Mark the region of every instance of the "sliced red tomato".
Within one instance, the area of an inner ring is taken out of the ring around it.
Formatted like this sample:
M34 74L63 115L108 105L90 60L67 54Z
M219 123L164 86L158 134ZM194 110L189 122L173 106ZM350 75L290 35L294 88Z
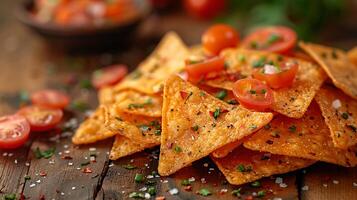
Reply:
M226 0L184 0L184 5L186 10L190 15L200 19L211 19L221 13L225 8L226 4Z
M295 78L299 68L297 63L293 62L283 62L277 66L269 64L265 64L262 68L256 69L253 73L253 77L259 80L266 82L269 87L276 89L291 86Z
M62 92L56 90L46 89L48 90L44 90L38 91L36 92L31 95L31 100L33 104L40 106L52 108L57 108L62 109L69 105L70 100L69 96Z
M244 48L257 50L261 50L279 53L287 53L292 50L295 46L297 41L297 36L295 32L291 29L287 27L281 26L275 26L271 27L267 27L258 29L252 33L247 36L242 42L242 47Z
M95 71L92 76L92 85L96 88L98 89L103 87L106 86L114 85L115 84L122 80L126 75L128 73L128 69L127 66L123 65L112 65L99 70Z
M204 76L212 72L215 72L224 70L225 66L225 62L223 58L219 57L213 57L215 58L211 58L202 62L187 64L185 68L188 76L188 79L193 82L196 82L204 78Z
M28 106L21 108L18 112L18 114L24 116L30 124L31 128L31 130L36 131L45 131L53 129L57 124L59 124L63 116L63 113L61 109L47 108L34 105L32 106Z
M0 149L13 149L22 146L27 140L29 136L30 130L30 125L26 119L26 118L20 115L9 115L1 117L0 118Z
M263 111L270 108L274 101L273 96L272 90L265 84L263 82L256 79L248 78L244 79L242 79L235 82L233 88L233 92L236 98L242 106L243 106L249 109L253 109L259 111Z
M205 49L209 52L214 55L218 55L223 49L237 46L239 41L239 34L233 27L226 25L222 24L218 24L212 26L207 30L205 32L202 36L202 44L204 48Z

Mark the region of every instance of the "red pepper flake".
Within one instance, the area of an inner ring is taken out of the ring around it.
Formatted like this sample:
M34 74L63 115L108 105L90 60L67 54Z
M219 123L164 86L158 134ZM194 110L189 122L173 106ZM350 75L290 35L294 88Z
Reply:
M48 175L47 174L47 173L43 171L42 171L38 174L43 177Z
M67 155L63 155L61 158L61 159L66 160L72 160L73 158L71 156Z
M190 185L186 186L184 188L185 191L192 191L192 186Z
M85 173L92 173L93 172L91 168L87 167L83 169L82 172Z
M188 95L188 93L184 91L180 91L180 96L181 94L182 99L186 99Z
M165 197L163 196L159 196L161 197L156 197L155 200L165 200Z
M39 196L39 200L45 200L45 196L46 195L42 194Z
M246 197L245 200L253 200L253 196L251 195L250 195Z

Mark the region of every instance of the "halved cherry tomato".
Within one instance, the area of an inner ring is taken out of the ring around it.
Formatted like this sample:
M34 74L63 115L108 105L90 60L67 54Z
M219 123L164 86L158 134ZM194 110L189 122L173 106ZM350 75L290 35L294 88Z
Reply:
M233 88L233 92L236 98L242 106L243 106L249 109L255 109L253 110L263 111L269 108L270 108L273 103L273 94L271 89L266 85L262 82L256 79L248 78L244 79L242 79L235 82Z
M242 42L242 47L249 49L262 50L279 53L287 53L295 47L297 40L297 36L295 32L291 29L287 27L279 26L274 26L272 27L267 27L258 29L246 37Z
M253 73L253 77L259 80L266 82L269 87L276 89L284 87L290 87L293 82L298 71L298 64L294 62L283 62L278 66L277 66L269 64L265 64L262 68L258 69L256 69Z
M232 27L227 25L221 24L211 26L203 35L202 38L202 44L205 49L212 54L217 55L218 55L223 49L231 47L235 47L238 45L239 39L239 33Z
M127 66L123 65L111 65L113 66L106 67L102 69L95 71L92 76L92 85L96 88L98 89L103 87L106 86L114 85L115 84L122 80L128 72Z
M224 9L226 5L226 0L184 0L184 5L186 10L190 15L200 19L211 19L221 13Z
M40 106L52 108L57 108L62 109L69 105L70 100L69 96L62 92L56 90L46 89L48 90L44 90L38 91L36 92L31 95L31 100L33 104Z
M31 130L36 131L45 131L53 129L61 120L63 116L63 113L61 109L58 109L41 107L33 105L34 106L27 106L20 109L17 114L24 116L30 124L31 128Z
M22 146L27 140L29 136L30 130L30 125L26 119L26 118L20 115L9 115L1 117L0 118L0 149L13 149Z
M216 57L209 59L202 62L189 64L185 67L188 77L189 80L193 82L196 82L202 79L206 75L212 72L215 72L224 70L225 64L225 62L223 58L219 57Z

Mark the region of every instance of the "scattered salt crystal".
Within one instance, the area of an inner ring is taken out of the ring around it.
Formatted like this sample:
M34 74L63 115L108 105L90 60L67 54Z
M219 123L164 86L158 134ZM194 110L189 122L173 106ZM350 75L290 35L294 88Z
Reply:
M8 157L11 157L15 154L12 153L8 153Z
M69 154L71 152L69 150L65 150L64 153Z
M307 186L303 186L301 189L304 191L308 191L309 190L309 186L305 185Z
M341 107L341 101L338 99L334 100L332 103L332 107L335 109L337 109Z
M205 178L201 178L201 182L203 183L207 183L206 182Z
M131 159L130 162L133 163L134 161L134 159Z
M81 170L81 168L79 167L76 168L77 170Z
M77 187L72 187L72 190L75 190L76 188Z
M337 180L333 180L333 184L339 184L339 181Z
M286 188L288 185L285 183L281 183L278 185L282 188Z
M111 153L107 151L106 154L109 155Z
M208 163L204 163L203 165L204 167L208 167Z
M18 162L17 158L16 160L15 158L14 163L17 164Z
M357 183L355 182L353 182L353 186L356 187L357 187Z
M278 197L274 197L273 200L282 200L282 198Z
M143 187L138 190L140 191L146 191L147 189L147 187Z
M209 168L209 171L214 171L216 169L212 168Z
M224 193L228 192L228 189L224 188L223 189L222 188L220 192L222 193Z
M147 179L151 179L155 177L153 175L149 175L148 174Z
M50 164L54 164L55 163L54 160L50 160L49 163Z
M275 183L278 184L284 183L283 182L283 178L279 177L278 177L275 179Z
M194 179L196 178L192 177L188 179L190 183L191 182L194 182L196 180Z
M96 151L96 148L92 147L88 149L90 150L88 151L94 152L92 151Z
M62 155L62 152L58 152L58 155Z
M145 199L150 199L151 197L152 196L148 193L144 193L146 194L144 195Z
M73 163L71 162L68 163L69 166L73 166Z
M168 183L168 180L163 180L163 183Z
M252 192L252 196L257 196L257 193L256 192Z
M35 182L40 183L41 183L41 180L38 180Z
M97 159L93 156L91 156L90 158L90 162L91 160L92 162L96 160Z
M36 185L37 184L33 183L28 186L31 188L32 188L36 186Z
M66 149L70 146L66 144L62 147L64 147Z
M179 193L179 192L177 188L173 188L169 190L169 192L171 195L175 195Z
M63 196L66 194L63 192L59 193Z
M323 187L327 187L329 186L325 183L321 185L323 185Z
M27 162L26 161L25 166L30 166L30 164L31 163Z
M112 167L114 166L114 163L112 163L107 166Z
M5 157L9 154L6 152L5 152L1 155Z

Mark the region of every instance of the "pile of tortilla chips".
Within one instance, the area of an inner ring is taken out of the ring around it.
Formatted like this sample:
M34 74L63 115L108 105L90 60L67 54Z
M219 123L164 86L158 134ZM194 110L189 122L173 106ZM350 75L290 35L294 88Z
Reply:
M357 82L356 49L348 53L341 50L314 44L300 43L300 47L312 58L307 60L259 51L246 50L239 48L225 50L219 55L225 59L227 66L223 75L201 81L198 85L194 85L177 76L183 71L187 59L200 59L206 55L201 47L187 48L177 34L171 32L164 37L154 52L138 66L136 70L115 86L101 89L99 96L100 105L91 117L82 123L72 139L74 144L87 144L113 137L115 139L109 158L113 160L156 146L160 146L159 173L164 176L170 175L197 160L207 156L211 157L230 183L238 185L276 174L285 173L309 166L317 161L321 161L348 167L357 166ZM293 84L289 87L273 90L275 100L270 112L258 112L244 108L236 101L232 92L232 84L239 79L251 76L254 63L261 61L274 61L283 59L298 63L299 70Z

